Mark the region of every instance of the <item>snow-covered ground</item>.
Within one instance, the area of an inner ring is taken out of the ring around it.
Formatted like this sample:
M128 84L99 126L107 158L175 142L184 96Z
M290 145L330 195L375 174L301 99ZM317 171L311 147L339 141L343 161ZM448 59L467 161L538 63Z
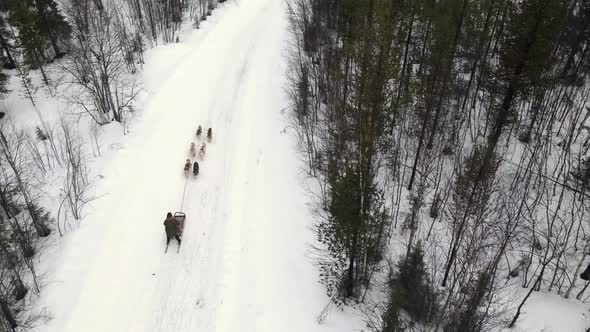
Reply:
M590 325L590 314L587 304L583 304L579 301L574 299L566 299L553 293L537 292L533 292L530 298L523 308L523 312L513 330L505 329L502 332L575 332L583 332L587 330ZM518 288L518 291L523 298L526 295L527 289Z
M124 142L105 167L96 189L103 197L94 202L80 228L67 234L55 256L55 264L49 271L38 305L46 307L53 318L42 330L65 332L96 331L326 331L360 330L364 325L358 316L334 311L324 325L318 325L314 319L327 301L312 263L306 256L307 245L313 237L310 231L305 195L299 183L299 166L282 110L289 104L283 89L285 40L288 36L285 4L278 0L241 0L224 3L201 29L193 32L180 44L158 47L148 52L144 78L149 97ZM181 209L185 181L182 169L198 124L213 128L214 138L201 165L199 178L186 182L186 196ZM175 241L171 242L169 252L164 255L165 239L163 223L166 213L181 210L187 215L182 247L177 255Z
M284 88L287 29L286 6L283 0L228 0L199 29L182 31L180 43L156 47L148 52L142 79L146 91L137 102L138 111L130 126L130 133L123 137L121 126L114 123L100 128L101 157L89 160L94 175L101 174L92 189L100 198L89 206L79 228L69 231L50 248L41 263L44 284L34 309L46 308L52 319L37 330L54 332L119 331L306 331L360 331L366 328L359 310L348 308L344 310L332 309L323 324L317 324L316 317L328 301L308 251L308 245L314 241L298 157L294 152L294 140L287 126L285 110L289 104ZM587 305L552 294L534 293L514 331L582 331L589 323ZM185 182L182 169L192 142L198 143L195 133L198 124L213 128L214 140L208 146L198 179ZM177 255L177 241L171 242L169 252L164 255L165 239L163 223L166 213L183 210L187 215L182 247ZM38 121L27 100L15 95L6 101L12 116L21 126L35 127ZM41 97L39 102L41 113L52 118L62 105L57 102ZM58 204L57 193L49 188L47 198L49 206Z

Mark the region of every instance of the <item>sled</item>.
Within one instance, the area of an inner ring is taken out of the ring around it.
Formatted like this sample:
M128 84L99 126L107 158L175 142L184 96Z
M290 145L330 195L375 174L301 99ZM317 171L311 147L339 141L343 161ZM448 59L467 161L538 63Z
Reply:
M173 218L177 221L178 225L178 234L181 238L182 236L183 231L184 227L184 224L186 217L185 213L179 212L175 212ZM169 242L168 242L165 249L164 253L167 253L169 245ZM177 253L179 252L180 248L180 241L177 249Z
M174 215L174 219L178 222L179 228L179 234L182 235L184 226L184 224L186 217L185 213L181 212L175 212Z

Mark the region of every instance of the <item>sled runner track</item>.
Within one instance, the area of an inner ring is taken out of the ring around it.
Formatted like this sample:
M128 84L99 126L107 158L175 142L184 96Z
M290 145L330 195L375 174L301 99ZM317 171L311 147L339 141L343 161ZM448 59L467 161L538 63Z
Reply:
M248 195L240 189L243 181L248 178L247 170L252 168L252 148L258 143L251 140L256 118L257 100L245 100L247 95L257 88L254 74L250 67L252 60L256 58L262 39L255 38L249 41L247 50L240 50L242 57L236 58L216 80L217 85L234 92L233 98L227 98L222 94L209 99L208 114L200 120L208 121L206 127L216 127L214 140L208 148L206 160L202 164L202 172L196 184L188 183L185 207L187 222L183 240L183 249L178 257L187 268L189 273L178 273L169 286L171 290L162 304L167 313L162 313L154 331L188 331L195 327L205 330L232 331L236 328L227 317L232 315L236 305L232 297L220 294L235 294L233 279L239 278L240 253L247 248L241 232L246 205L243 198ZM254 24L245 29L244 35L260 36L266 27L262 24ZM270 3L264 1L252 2L252 6L263 5L254 17L265 17ZM213 198L213 202L199 203L199 194ZM242 34L237 34L233 44L244 38ZM254 285L254 281L250 279L249 284ZM217 247L223 250L210 250Z

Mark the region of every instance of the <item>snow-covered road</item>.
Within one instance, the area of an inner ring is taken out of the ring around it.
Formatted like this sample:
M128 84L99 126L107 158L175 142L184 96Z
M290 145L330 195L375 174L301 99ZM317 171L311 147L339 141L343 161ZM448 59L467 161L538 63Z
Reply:
M202 29L193 33L185 42L181 56L158 59L166 62L152 79L158 81L141 117L133 128L122 150L118 152L105 171L99 187L109 195L96 202L80 229L69 235L56 269L52 272L44 300L54 318L47 326L49 331L70 332L93 331L310 331L316 329L315 316L327 301L305 254L309 233L304 194L298 184L297 159L293 151L292 137L282 132L286 125L281 110L287 106L284 88L286 21L285 4L280 0L239 0L226 2ZM162 223L166 212L180 209L184 184L182 168L198 124L213 128L214 139L201 166L201 174L197 180L188 182L183 210L187 215L182 248L176 255L176 241L171 242L169 253L164 254L165 237ZM178 47L172 44L163 48L163 54Z

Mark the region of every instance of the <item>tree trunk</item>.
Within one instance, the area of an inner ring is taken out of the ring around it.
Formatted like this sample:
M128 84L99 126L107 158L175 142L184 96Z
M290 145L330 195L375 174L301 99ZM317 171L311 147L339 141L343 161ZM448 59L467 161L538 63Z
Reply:
M567 299L570 297L571 293L575 286L575 284L579 275L581 268L586 257L586 256L585 252L582 258L579 262L577 266L570 285L566 292L564 297Z
M419 138L419 142L418 146L414 160L412 171L408 186L408 190L411 190L414 181L417 168L419 159L424 142L424 137L426 132L427 122L427 116L425 113L425 116Z
M7 42L2 34L0 34L0 43L2 47L5 52L8 62L9 63L4 66L8 69L12 69L16 68L16 64L12 56L9 46Z
M29 196L26 188L20 176L20 171L14 162L13 157L9 150L9 146L5 136L1 131L0 134L0 138L2 142L3 147L7 156L7 161L14 173L17 184L25 201L28 210L34 226L37 232L38 236L45 237L49 235L50 231L48 227L39 220L34 205Z
M416 3L413 4L408 31L405 43L404 58L401 70L400 82L399 82L394 111L396 113L398 112L399 102L401 97L404 84L404 81L408 59L409 52L414 23L414 19L415 13ZM396 123L392 123L392 131L395 124Z
M355 263L357 251L357 231L355 231L352 241L351 252L349 258L349 264L347 274L346 288L345 289L346 293L346 297L352 297L354 294L354 290L356 281L354 277Z
M3 297L0 297L0 307L2 311L3 316L9 324L12 330L17 329L18 325L7 302L6 301Z
M430 150L433 146L434 140L440 119L441 112L443 103L446 95L447 95L447 89L450 78L453 68L453 62L458 44L461 32L463 21L465 14L466 9L467 11L468 0L464 0L459 19L456 28L452 46L451 47L451 52L447 61L445 68L445 74L443 78L443 82L441 90L439 92L439 98L436 109L428 142L426 148Z
M43 65L40 59L40 57L37 51L33 51L34 61L36 62L35 65L38 66L43 78L43 80L48 87L50 88L50 86L48 78L43 68Z
M7 218L12 218L13 214L12 213L13 207L10 203L5 191L6 187L2 187L1 189L0 187L0 205L4 211L6 215ZM16 214L19 211L15 211Z
M533 286L531 287L521 303L519 305L517 309L517 311L510 323L508 327L508 328L512 328L518 319L521 313L522 308L534 290L536 285L540 283L540 279L537 279L537 280ZM542 276L542 274L546 266L546 265L547 264L543 265L542 270L540 276Z

